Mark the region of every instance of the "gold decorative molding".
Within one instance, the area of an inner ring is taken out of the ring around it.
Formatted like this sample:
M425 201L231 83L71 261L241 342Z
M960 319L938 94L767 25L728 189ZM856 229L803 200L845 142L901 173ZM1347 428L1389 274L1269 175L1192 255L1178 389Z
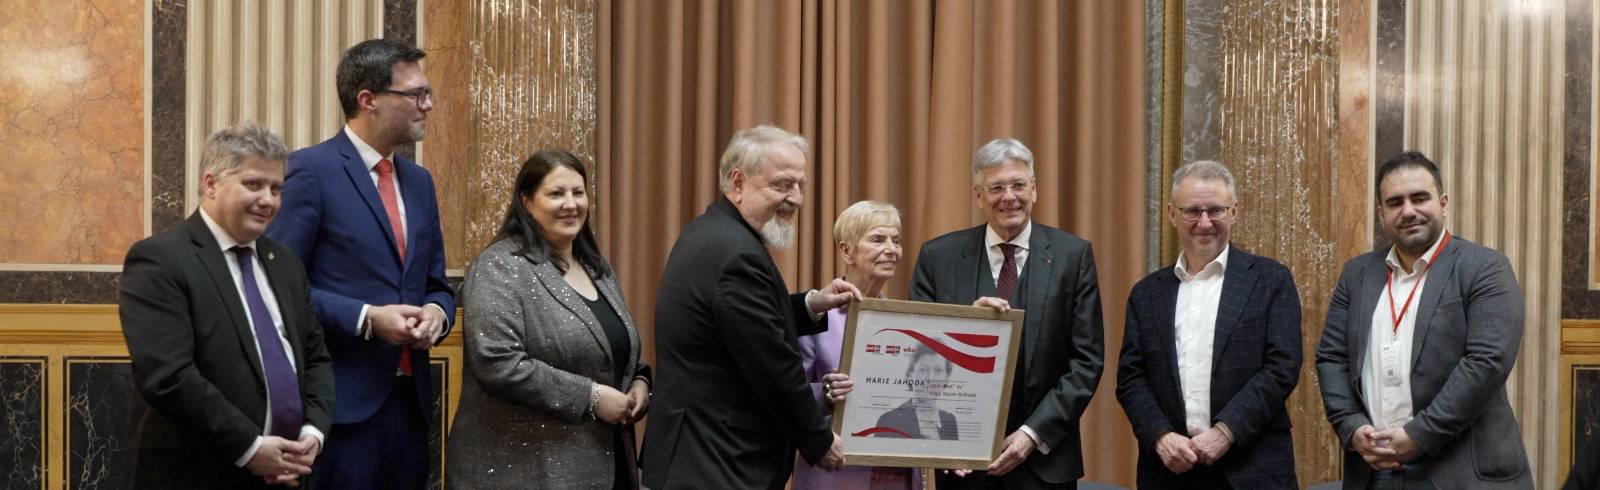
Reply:
M1575 354L1600 354L1600 320L1592 319L1562 319L1561 326L1560 353L1564 355Z
M103 304L26 304L0 303L0 345L121 345L125 342L122 332L117 305ZM462 340L459 328L454 328L439 347L461 347ZM458 327L461 323L461 312L458 308L455 323Z

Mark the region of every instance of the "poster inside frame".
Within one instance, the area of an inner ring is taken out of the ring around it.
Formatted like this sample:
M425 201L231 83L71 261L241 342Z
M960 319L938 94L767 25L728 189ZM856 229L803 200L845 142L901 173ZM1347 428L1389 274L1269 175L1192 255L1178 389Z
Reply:
M1017 352L1025 312L1014 309L1002 314L988 308L868 298L850 306L841 359L841 371L851 375L855 388L844 402L834 407L833 430L841 436L847 465L961 469L985 469L1002 450Z

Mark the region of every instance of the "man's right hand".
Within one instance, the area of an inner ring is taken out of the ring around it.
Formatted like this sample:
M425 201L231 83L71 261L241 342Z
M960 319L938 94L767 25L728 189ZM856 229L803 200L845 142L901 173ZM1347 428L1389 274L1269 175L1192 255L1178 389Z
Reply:
M263 436L261 444L246 466L251 473L262 477L268 481L288 484L295 481L301 475L308 475L312 469L308 466L291 461L288 455L295 453L305 453L307 449L302 442L292 441L275 436Z
M367 311L367 320L374 335L392 344L406 346L417 343L419 333L415 331L420 324L423 311L421 307L400 304L381 306L370 306Z
M844 466L844 456L842 448L842 440L838 434L833 434L833 441L828 451L819 463L819 467L829 472L841 470Z
M1375 470L1397 469L1401 467L1401 463L1396 459L1397 451L1384 446L1387 441L1376 438L1377 431L1370 425L1363 425L1357 429L1351 437L1351 444L1356 451L1371 468Z
M1190 439L1176 432L1167 432L1158 439L1156 446L1156 450L1166 468L1175 474L1181 474L1190 470L1198 461L1198 456L1191 446Z
M971 306L990 308L999 313L1005 313L1010 309L1008 300L996 297L979 297Z

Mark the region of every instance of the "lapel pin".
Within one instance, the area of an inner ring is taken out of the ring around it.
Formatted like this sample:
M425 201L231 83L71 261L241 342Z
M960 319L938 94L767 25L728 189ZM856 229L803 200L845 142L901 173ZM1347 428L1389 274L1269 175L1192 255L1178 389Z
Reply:
M275 254L271 252L269 252L267 258L270 260L274 260L275 258Z

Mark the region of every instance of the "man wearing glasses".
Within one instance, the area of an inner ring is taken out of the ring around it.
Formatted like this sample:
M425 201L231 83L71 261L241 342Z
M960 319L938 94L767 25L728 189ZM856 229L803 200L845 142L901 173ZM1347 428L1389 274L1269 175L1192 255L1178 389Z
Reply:
M1030 220L1036 193L1032 153L1017 139L997 139L986 144L975 153L973 168L975 201L988 222L983 225L950 233L925 243L918 256L910 293L912 300L989 307L998 310L1025 309L1024 334L1019 345L1003 453L982 473L970 475L940 474L938 488L1072 488L1083 474L1079 422L1097 386L1103 364L1103 326L1095 263L1089 242L1068 233Z
M1290 269L1271 259L1250 254L1230 246L1228 233L1238 217L1234 180L1228 168L1214 161L1196 161L1176 170L1166 217L1176 229L1182 247L1175 265L1152 273L1135 285L1128 300L1124 338L1119 361L1117 395L1139 442L1138 488L1164 489L1297 488L1292 439L1285 401L1298 382L1302 358L1301 305Z
M425 137L427 113L433 108L431 89L417 62L426 55L421 50L389 40L377 39L359 43L344 53L337 70L337 90L347 125L329 140L290 154L282 198L282 212L266 234L291 246L308 270L316 314L324 329L336 376L334 428L311 476L319 488L424 488L428 470L427 438L432 402L428 349L447 335L455 305L452 289L445 282L444 255L435 190L430 172L395 150Z

